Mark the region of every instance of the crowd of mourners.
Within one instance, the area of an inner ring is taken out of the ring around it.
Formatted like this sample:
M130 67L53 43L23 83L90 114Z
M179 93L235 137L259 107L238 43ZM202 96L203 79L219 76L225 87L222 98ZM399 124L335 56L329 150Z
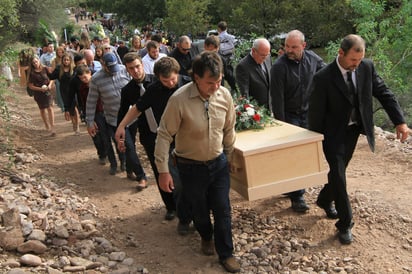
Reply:
M378 98L393 121L402 140L407 138L408 129L396 99L377 74L371 62L364 59L365 43L359 35L349 35L344 38L335 61L327 65L317 54L307 49L304 34L296 29L288 33L277 59L273 61L270 42L264 38L255 39L249 53L234 68L232 62L235 46L235 38L227 32L227 24L223 21L218 24L218 35L207 36L202 47L195 46L186 34L179 37L173 49L165 44L162 34L147 32L144 37L134 34L130 44L120 41L114 45L108 37L72 37L69 44L54 45L50 42L37 52L33 49L22 49L18 61L21 84L38 105L42 120L50 136L56 136L53 105L57 104L67 121L71 122L74 135L80 135L80 124L84 122L95 146L100 164L105 165L109 162L109 175L125 171L129 180L137 181L137 190L142 191L148 187L147 177L136 150L136 135L149 160L161 196L166 208L165 220L179 219L177 231L180 235L188 235L192 222L201 237L201 251L207 255L218 254L220 262L228 272L240 272L241 264L234 258L231 225L230 203L229 199L231 160L236 135L234 130L236 115L232 96L239 93L266 107L276 119L325 134L324 150L330 169L328 180L315 203L325 211L327 218L337 219L338 238L342 244L350 244L353 240L351 230L353 222L346 186L345 172L360 133L366 134L373 149L371 95ZM305 189L287 193L294 211L304 213L310 210L304 199ZM210 210L213 214L214 222L210 219Z

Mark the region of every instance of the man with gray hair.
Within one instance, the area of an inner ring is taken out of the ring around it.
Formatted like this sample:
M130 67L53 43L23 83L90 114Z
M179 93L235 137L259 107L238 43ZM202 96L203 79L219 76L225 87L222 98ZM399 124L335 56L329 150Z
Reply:
M84 49L83 52L87 65L93 74L98 71L102 69L102 66L100 62L94 60L94 55L92 50L90 49Z
M259 105L264 106L268 109L270 109L270 96L269 92L271 79L270 80L271 56L270 51L271 49L269 41L264 38L259 38L254 40L252 48L249 54L240 61L236 68L236 81L240 90L241 95L255 99Z

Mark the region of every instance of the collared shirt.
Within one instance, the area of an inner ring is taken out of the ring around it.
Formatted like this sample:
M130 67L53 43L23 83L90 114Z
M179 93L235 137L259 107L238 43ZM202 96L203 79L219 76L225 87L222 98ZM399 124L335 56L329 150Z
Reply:
M353 77L353 72L357 71L356 70L354 71L350 71L345 69L339 64L338 57L336 57L336 62L340 71L341 71L343 79L345 80L345 84L347 81L348 83L347 72L351 72L352 76L352 81L356 88L357 84L356 81L356 77Z
M137 103L142 96L142 92L140 84L142 84L145 89L153 82L153 77L149 76L150 75L145 75L145 79L140 83L133 79L124 87L122 89L121 97L121 101L118 116L118 125L120 123L127 113L130 107ZM142 132L142 130L150 130L146 120L144 111L138 118L138 124L139 132Z
M167 104L169 99L178 89L186 84L191 81L187 81L188 77L183 76L179 75L178 82L176 86L171 89L165 86L156 78L151 85L148 86L145 93L137 100L136 107L142 113L149 108L152 108L153 112L155 118L157 123L159 124L162 116Z
M113 74L110 74L103 69L93 74L89 86L90 88L86 104L86 122L88 127L93 127L95 112L98 98L102 99L104 112L107 123L113 126L117 126L117 117L120 106L121 94L121 90L131 79L124 65L119 65L121 69L117 72Z
M277 59L271 70L271 84L272 108L275 118L280 120L285 121L285 112L299 114L307 112L310 94L309 94L314 74L319 70L326 65L321 58L312 51L308 50L305 50L301 61L290 60L286 54Z
M340 64L337 55L336 60L336 62L339 69L342 74L343 80L344 78L345 83L348 83L349 81L348 76L348 72L350 72L352 80L352 82L356 89L356 77L354 77L355 71L352 71L344 69ZM348 124L350 127L350 125L357 124L357 120L356 117L351 114ZM352 110L352 114L353 112L355 110Z
M42 54L40 58L40 63L45 66L50 67L51 67L52 60L56 57L56 56L55 52L51 53L47 52L43 54Z
M144 68L144 72L147 74L154 74L154 66L155 62L161 59L162 58L167 56L166 54L160 53L157 59L152 59L149 54L146 54L142 59L142 63Z
M91 69L92 74L94 74L96 72L101 70L102 68L102 66L100 62L98 61L92 61L92 65L89 66L90 71Z
M170 98L161 119L156 140L155 155L156 164L159 172L168 172L168 161L170 144L175 137L175 151L177 156L193 160L202 161L206 161L215 159L223 152L227 155L229 162L231 159L231 155L233 151L235 140L235 112L232 98L230 92L222 86L207 100L201 97L195 83L191 82L177 90Z
M226 30L219 33L220 44L219 49L219 54L223 55L224 56L228 55L232 55L234 51L235 45L235 38L232 34L231 36Z

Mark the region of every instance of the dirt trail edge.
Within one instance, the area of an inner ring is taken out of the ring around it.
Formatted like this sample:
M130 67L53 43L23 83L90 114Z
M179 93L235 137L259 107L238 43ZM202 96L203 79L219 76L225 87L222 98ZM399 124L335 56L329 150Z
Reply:
M236 255L242 262L243 273L412 273L412 212L410 198L412 191L412 150L410 146L390 139L384 132L377 139L376 154L370 152L366 141L362 136L348 170L348 188L354 212L354 243L344 247L336 240L334 221L326 219L322 210L316 207L315 201L321 186L308 189L305 197L311 208L307 214L301 215L290 210L290 202L283 196L277 196L248 203L234 191L230 192L233 211L233 226ZM90 202L95 205L101 221L105 224L103 234L136 261L141 263L152 273L225 273L215 257L201 255L199 235L195 232L183 237L176 233L177 220L164 221L165 211L147 159L140 144L136 145L151 185L143 192L135 192L136 182L128 181L125 173L119 173L114 176L109 175L109 166L99 165L95 149L83 124L80 137L74 135L70 123L64 120L63 115L55 105L57 137L47 137L35 101L21 89L14 86L13 91L17 98L10 98L9 107L15 120L12 129L16 148L30 149L41 155L41 159L31 164L25 172L45 176L63 186L71 185L79 196L88 197ZM21 119L27 120L30 127L25 126Z

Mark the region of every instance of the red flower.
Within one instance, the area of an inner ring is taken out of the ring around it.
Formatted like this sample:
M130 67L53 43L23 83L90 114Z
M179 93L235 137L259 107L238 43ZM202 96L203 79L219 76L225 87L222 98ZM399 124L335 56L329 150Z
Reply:
M244 106L244 109L250 108L248 107L252 107L248 104L244 104L243 108Z
M261 116L260 115L256 113L257 114L253 115L253 120L257 122L259 122L261 118Z
M239 111L237 112L237 116L241 116L242 113Z

